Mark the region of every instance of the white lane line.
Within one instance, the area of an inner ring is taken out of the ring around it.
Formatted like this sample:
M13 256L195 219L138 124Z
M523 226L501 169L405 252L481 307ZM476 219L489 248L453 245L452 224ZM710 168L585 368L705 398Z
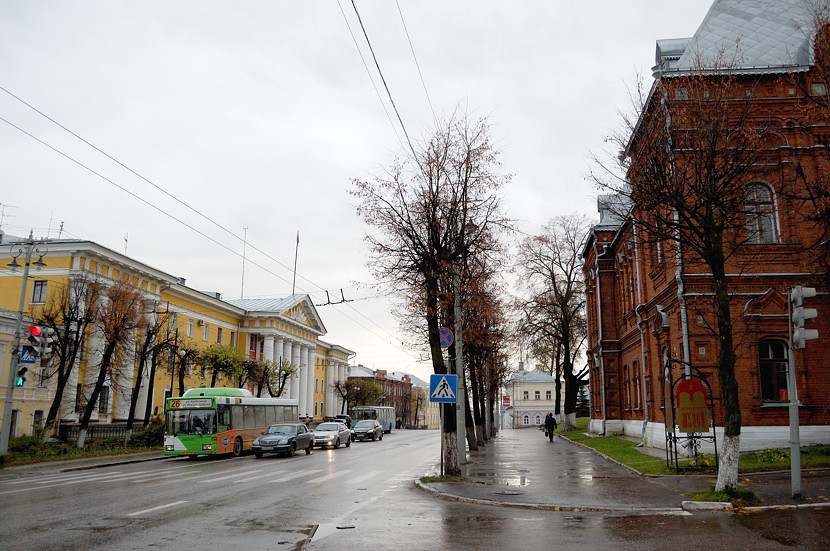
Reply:
M171 503L152 508L147 509L130 513L125 516L129 517L136 516L164 509L185 503L188 501L177 501Z
M331 479L350 473L351 472L350 468L345 470L341 470L321 477L306 481L306 483L311 484L315 484L325 482Z
M92 479L101 476L100 470L99 472L92 472L69 474L64 474L34 479L22 479L8 482L10 485L31 483L34 484L51 484L55 482L62 482L70 480L77 480ZM105 474L108 475L120 474L122 471L109 471Z
M288 475L272 480L268 481L270 483L274 483L283 482L310 475L320 471L319 469L314 469L298 472Z
M348 484L359 484L384 472L383 470L376 470L374 471L370 471L360 476L355 477L345 481Z
M255 476L237 480L236 482L246 482L256 480L285 472L287 472L283 470L269 472Z
M247 471L239 473L235 473L225 476L212 478L203 482L210 483L235 478L252 474L259 472L259 470L255 470L253 471Z

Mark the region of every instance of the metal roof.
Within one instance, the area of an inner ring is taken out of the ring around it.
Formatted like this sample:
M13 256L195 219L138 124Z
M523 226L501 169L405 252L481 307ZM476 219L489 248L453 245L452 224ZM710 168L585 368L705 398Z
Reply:
M782 68L806 70L813 62L813 19L810 6L814 4L827 8L828 0L715 0L693 38L661 40L657 43L657 65L654 70L663 72L726 68L736 72L759 73L770 73L781 72ZM684 51L677 57L680 47Z

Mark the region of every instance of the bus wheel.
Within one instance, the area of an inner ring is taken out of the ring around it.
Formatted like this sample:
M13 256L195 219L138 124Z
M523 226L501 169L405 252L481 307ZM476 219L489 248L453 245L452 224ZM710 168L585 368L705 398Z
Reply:
M242 453L243 449L243 443L241 437L237 437L234 442L233 452L233 456L235 457L239 457Z

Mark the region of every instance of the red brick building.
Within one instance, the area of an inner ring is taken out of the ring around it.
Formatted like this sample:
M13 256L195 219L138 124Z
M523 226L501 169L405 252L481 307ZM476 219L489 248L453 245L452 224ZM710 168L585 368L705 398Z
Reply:
M807 323L820 334L802 350L793 350L799 408L801 444L830 443L830 301L819 262L811 245L820 241L810 210L794 198L802 191L797 167L803 167L809 177L826 178L828 152L817 145L816 132L830 132L827 122L804 117L810 94L821 95L829 93L814 63L814 36L811 16L802 0L720 0L713 5L693 39L658 40L654 85L627 151L633 168L651 153L643 136L653 130L646 119L652 113L662 126L670 123L663 111L683 109L682 102L694 95L708 99L727 71L743 97L752 99L754 117L763 117L768 129L761 154L746 177L743 236L727 261L740 408L742 412L741 450L786 447L789 440L789 354L791 350L788 308L790 288L801 285L818 288L818 294L804 305L819 310L818 318ZM716 427L723 428L723 401L717 374L719 341L712 329L716 325L712 274L691 249L647 236L644 226L637 223L649 214L620 194L599 197L600 222L592 229L583 253L587 301L592 432L621 432L644 439L647 445L662 447L665 441L664 384L667 363L675 380L689 365L712 384ZM727 69L713 61L726 45L739 46ZM684 78L694 71L701 78ZM638 184L628 172L632 188ZM687 89L691 82L702 89Z
M408 374L395 372L389 373L385 370L372 370L361 365L349 367L348 379L368 379L379 385L383 391L381 401L374 405L395 407L396 416L396 426L400 428L414 424L414 418L412 400L412 380Z

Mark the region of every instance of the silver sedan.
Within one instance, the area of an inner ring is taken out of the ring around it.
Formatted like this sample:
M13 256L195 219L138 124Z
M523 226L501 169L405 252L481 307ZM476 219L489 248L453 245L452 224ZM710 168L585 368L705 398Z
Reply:
M339 448L341 444L349 447L351 443L351 431L344 423L338 422L324 422L317 426L314 431L314 441L316 447L325 448Z

